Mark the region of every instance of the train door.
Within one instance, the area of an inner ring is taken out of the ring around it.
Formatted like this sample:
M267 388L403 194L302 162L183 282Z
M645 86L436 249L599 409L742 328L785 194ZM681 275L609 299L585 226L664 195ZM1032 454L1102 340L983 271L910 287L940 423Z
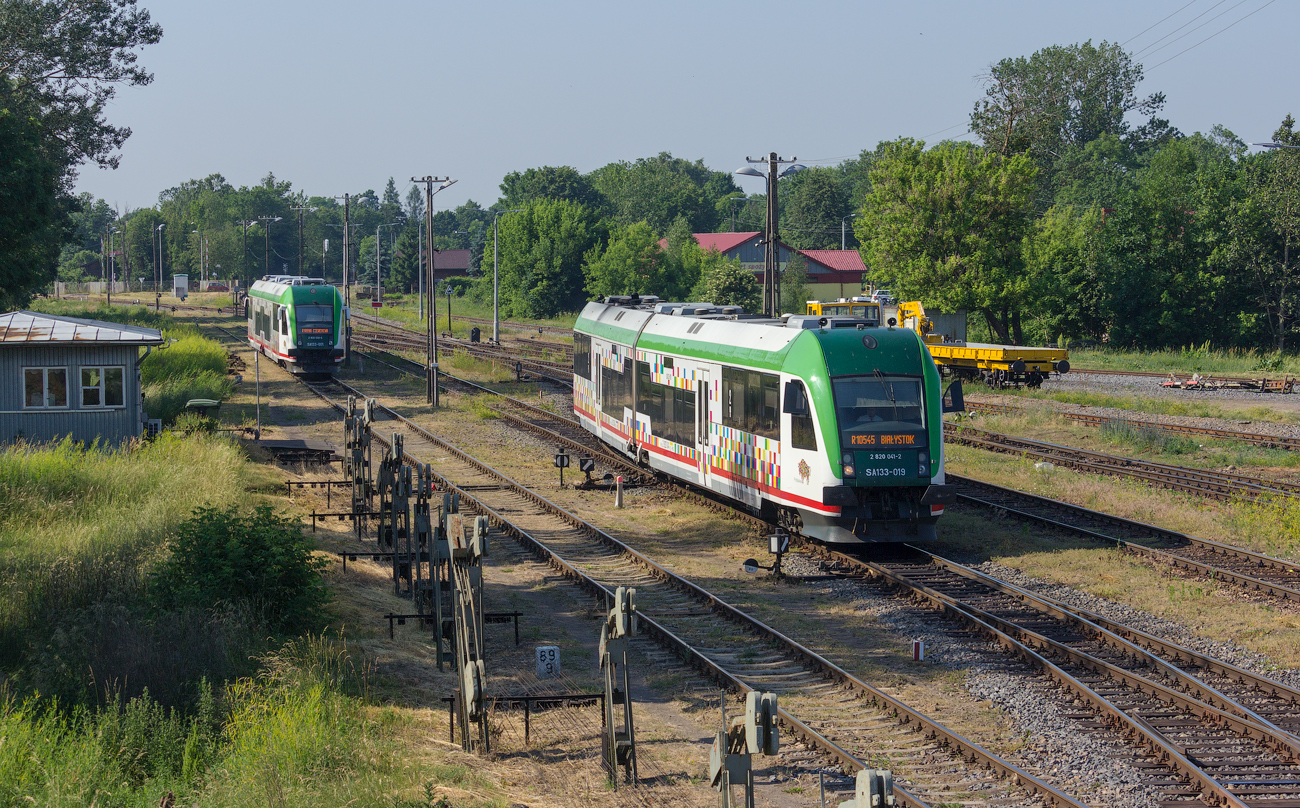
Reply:
M710 446L709 426L710 422L709 408L710 396L710 376L708 370L702 369L697 373L696 396L697 394L696 408L697 431L696 440L700 466L699 470L701 483L706 487L710 486L709 472Z

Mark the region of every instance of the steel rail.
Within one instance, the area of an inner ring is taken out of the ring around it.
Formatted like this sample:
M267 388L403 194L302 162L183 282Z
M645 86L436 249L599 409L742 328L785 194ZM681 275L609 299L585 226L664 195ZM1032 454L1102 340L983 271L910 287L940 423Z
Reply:
M1058 621L1101 644L1138 661L1138 667L1149 666L1187 691L1192 691L1191 699L1156 682L1150 682L1164 698L1186 709L1199 709L1197 702L1234 717L1226 719L1234 731L1268 742L1279 752L1287 752L1300 760L1300 738L1232 697L1147 650L1087 618L1022 588L944 558L922 548L910 547L912 551L922 555L933 566L1017 601L1027 608ZM1090 665L1095 664L1070 646L1047 637L1040 632L1024 628L1013 621L943 593L937 593L957 607L968 609L984 620L1009 633L1019 632L1035 638L1037 642ZM1095 660L1109 672L1116 672L1141 690L1147 678L1102 660ZM1259 735L1237 723L1238 719L1256 724L1263 732Z
M1294 736L1300 737L1300 695L1300 690L1275 680L1116 621L1087 609L1069 604L1047 595L1030 592L1032 596L1059 609L1073 614L1121 637L1131 643L1152 652L1176 666L1204 669L1234 685L1252 690L1257 699L1269 698L1273 712L1293 714L1282 724L1277 718L1269 719L1274 725ZM1017 590L1024 589L1005 582L1000 582Z
M901 724L913 724L932 737L939 739L955 755L974 760L1045 799L1049 804L1082 808L1082 804L1063 792L1006 761L849 673L810 649L745 613L695 584L657 564L648 557L543 496L376 401L377 407L406 428L480 473L497 479L515 494L528 500L645 570L668 587L686 593L694 600L720 616L769 638L788 653L857 693L879 709L894 713ZM807 740L834 758L859 768L865 765L783 710L782 721L799 733L813 733ZM609 593L609 589L575 568L545 543L530 535L529 541L571 577L586 582L601 593ZM436 475L453 490L459 491L462 501L472 502L514 535L528 534L490 508L471 492L457 487L440 475ZM718 665L674 635L670 647L689 651L691 659L703 661L705 670L722 670ZM363 398L365 393L334 379L331 383ZM342 408L321 391L307 386L337 409ZM672 633L656 622L655 633L666 636ZM739 681L737 677L728 676L726 680Z
M980 632L1069 690L1075 697L1125 730L1130 739L1135 735L1158 758L1195 782L1204 793L1220 805L1245 806L1243 802L1192 760L1186 750L1140 716L1132 716L1086 683L1034 650L1029 643L1051 649L1068 657L1081 667L1094 671L1103 670L1110 679L1139 693L1159 694L1173 703L1182 702L1183 709L1192 708L1229 726L1240 735L1285 746L1280 739L1262 728L1099 659L1091 658L1076 650L959 601L880 564L833 553L837 560L868 570L875 576L928 601L943 613Z
M1300 495L1300 485L1283 481L1266 479L1239 474L1146 461L1008 435L946 421L944 425L946 441L998 452L1033 457L1080 470L1108 475L1144 479L1170 489L1195 493L1224 501L1263 496L1281 496L1292 497Z
M1160 549L1096 531L1078 524L1048 517L1007 503L1022 500L1028 504L1063 512L1090 522L1111 525L1141 536L1160 539L1196 551L1202 556L1214 556L1238 560L1249 566L1279 572L1279 577L1300 583L1300 565L1255 552L1136 521L949 473L946 479L968 490L957 493L959 500L1102 541L1164 565L1187 570L1208 578L1225 581L1248 591L1263 593L1286 600L1300 601L1300 588L1196 560L1191 553L1178 547ZM971 492L983 488L1004 500L994 501Z

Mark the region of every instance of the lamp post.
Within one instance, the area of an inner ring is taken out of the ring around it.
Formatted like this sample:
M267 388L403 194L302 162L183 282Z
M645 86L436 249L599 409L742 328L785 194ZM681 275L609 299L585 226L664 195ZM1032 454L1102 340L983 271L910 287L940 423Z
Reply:
M158 236L158 252L156 258L156 262L158 275L155 290L155 310L158 311L160 302L161 292L161 283L164 269L163 264L165 256L163 250L162 230L166 227L166 223L160 223L156 229Z
M248 289L252 283L251 275L247 270L247 232L248 228L256 224L256 220L240 220L236 222L242 229L243 251L241 258L241 273L244 286L243 293L247 294Z
M1296 145L1273 142L1267 142L1263 143L1252 143L1251 145L1267 148L1275 149L1278 148L1300 150L1300 145Z
M850 219L855 218L859 215L855 213L844 217L842 217L842 234L841 249L842 251L846 250L846 222Z
M511 209L504 211L494 211L494 263L493 286L493 343L500 345L499 290L499 254L498 243L499 217L502 213L521 212L525 209Z
M440 402L437 385L437 370L438 356L436 324L436 297L433 292L436 276L433 265L434 250L432 244L432 199L435 194L451 186L457 181L449 177L440 178L430 175L420 178L412 177L410 182L426 184L425 220L426 254L428 258L428 279L425 292L428 296L428 314L426 322L426 401L436 408ZM440 183L436 190L433 183Z
M805 166L795 163L796 158L780 158L776 152L771 152L767 158L757 159L746 157L747 164L767 164L767 171L763 172L749 165L736 170L735 174L767 178L767 221L764 241L766 248L765 253L763 313L770 317L776 317L780 306L778 273L779 268L777 184L779 179L803 170ZM787 163L792 164L783 170L778 167Z
M264 275L271 275L269 269L269 225L275 222L282 221L281 217L259 216L258 221L262 222L264 227Z

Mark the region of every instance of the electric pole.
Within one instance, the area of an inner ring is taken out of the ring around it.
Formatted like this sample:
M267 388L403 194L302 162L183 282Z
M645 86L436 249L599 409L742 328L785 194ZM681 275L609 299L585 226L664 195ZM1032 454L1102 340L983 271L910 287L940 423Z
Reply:
M780 158L776 152L770 152L767 158L755 159L746 157L747 164L767 164L767 219L764 243L766 247L765 256L764 277L763 312L768 317L779 316L780 303L779 284L779 251L777 182L782 176L803 170L804 166L794 165L783 171L778 171L780 164L794 163L798 158ZM752 176L765 176L760 171L746 166L736 173Z
M448 177L425 176L421 178L412 177L410 182L426 184L426 236L425 253L428 258L427 277L428 281L425 286L427 319L426 324L427 335L426 358L426 401L436 408L439 404L439 396L437 384L438 352L436 322L436 305L434 259L432 224L432 199L435 193L448 187L457 181ZM433 183L441 183L435 191Z
M345 366L351 368L351 354L350 343L351 339L350 306L349 270L350 252L350 194L346 193L342 197L344 204L343 246L342 251L342 282L345 300L345 311L348 316L344 318L345 340Z
M264 257L264 274L268 276L272 274L269 270L269 226L271 223L281 221L281 217L259 216L258 220L263 222L265 234Z
M304 253L303 238L304 212L314 212L317 208L309 206L293 206L289 209L298 211L299 238L298 251L298 275L303 277L303 251Z

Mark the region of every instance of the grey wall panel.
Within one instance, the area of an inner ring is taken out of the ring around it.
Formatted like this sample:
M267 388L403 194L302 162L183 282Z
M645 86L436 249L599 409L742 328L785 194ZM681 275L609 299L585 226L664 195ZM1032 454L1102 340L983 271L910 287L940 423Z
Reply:
M29 345L0 347L0 440L11 441L20 438L31 441L49 441L71 434L74 440L89 442L96 440L112 444L141 434L141 392L138 370L135 365L143 350L135 346L81 344L69 346ZM67 367L69 409L63 410L23 408L23 370L27 367ZM81 408L80 368L115 365L124 367L124 408Z

